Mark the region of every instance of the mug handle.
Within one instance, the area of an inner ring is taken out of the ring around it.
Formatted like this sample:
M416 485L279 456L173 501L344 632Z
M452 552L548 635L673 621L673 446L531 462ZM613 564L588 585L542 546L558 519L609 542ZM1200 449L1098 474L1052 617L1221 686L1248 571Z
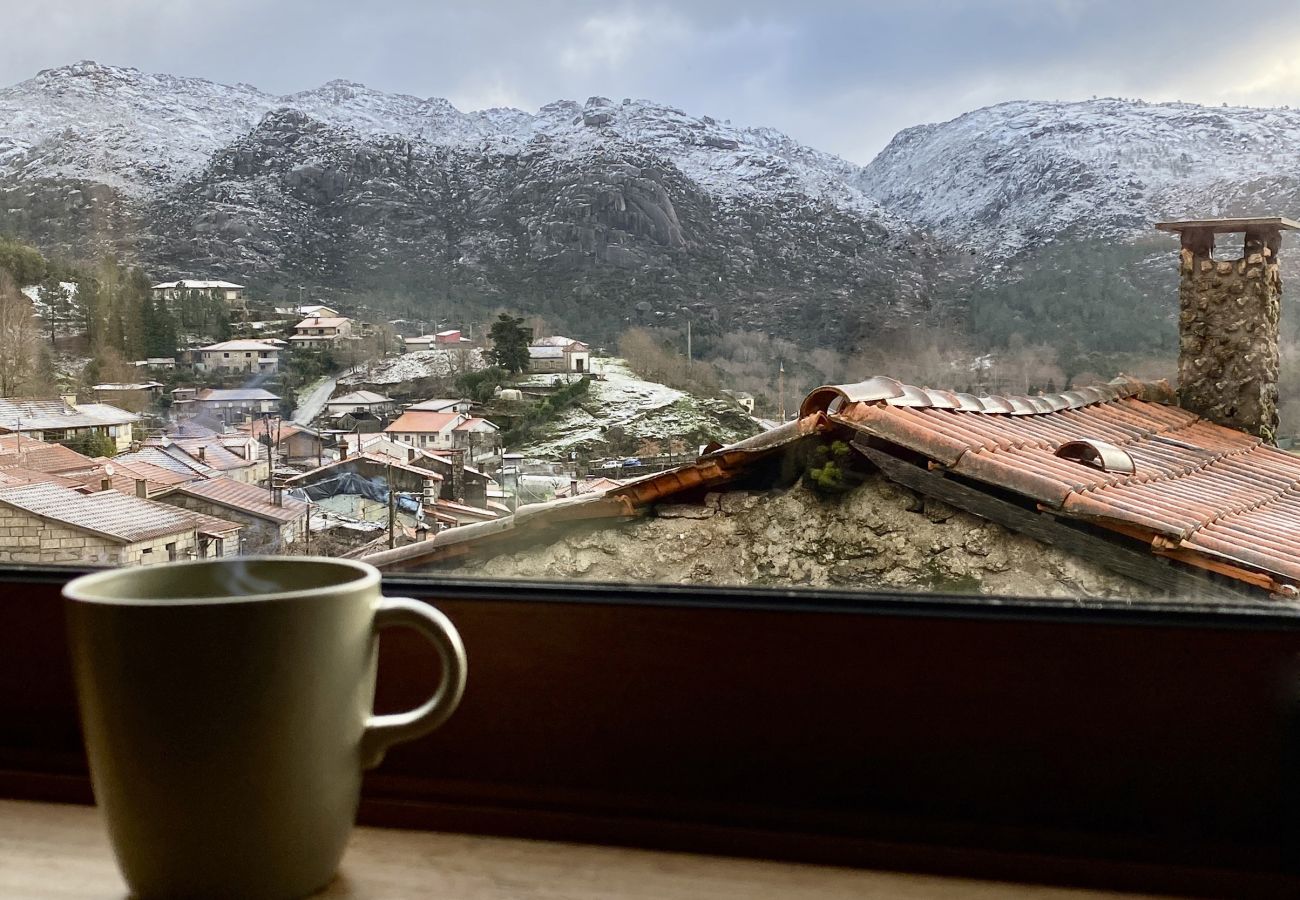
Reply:
M384 628L398 626L409 627L423 634L439 653L443 669L442 681L433 696L418 708L401 713L368 717L361 743L362 768L369 769L379 764L388 748L397 743L416 739L443 724L459 704L465 687L467 672L466 652L458 632L445 615L429 605L405 598L381 598L376 603L373 628L375 633Z

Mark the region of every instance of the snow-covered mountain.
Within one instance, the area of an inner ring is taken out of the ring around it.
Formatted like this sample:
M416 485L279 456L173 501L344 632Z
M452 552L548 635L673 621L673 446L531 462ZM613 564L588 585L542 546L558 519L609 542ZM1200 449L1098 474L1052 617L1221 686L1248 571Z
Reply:
M314 89L283 96L270 95L246 84L227 86L197 78L149 74L136 69L87 62L41 71L33 78L0 91L0 174L93 181L113 186L129 196L141 198L199 171L220 148L248 132L272 110L291 110L364 138L397 137L441 147L473 148L483 152L516 153L541 142L553 152L577 157L616 140L664 155L707 192L730 196L790 192L879 216L881 207L852 184L859 167L800 144L774 129L737 127L649 101L592 97L585 104L564 100L545 105L535 114L505 107L463 113L445 99L383 93L354 82L334 80Z
M884 318L897 324L931 313L930 283L939 249L859 188L860 166L805 146L774 129L741 127L643 100L556 101L532 113L510 108L462 112L445 100L388 94L343 80L282 97L254 89L84 62L41 73L0 93L0 227L26 235L49 250L84 255L108 250L137 257L161 274L223 271L264 291L303 284L352 292L379 290L486 306L504 303L588 326L592 303L604 333L676 316L684 304L700 305L719 328L808 329L840 341Z
M1164 219L1296 212L1297 186L1300 181L1300 110L1197 106L1193 104L1106 99L1080 102L1012 102L979 109L943 123L918 126L901 131L863 171L856 184L892 211L934 232L941 239L1001 258L1063 238L1132 237L1150 233L1152 222Z

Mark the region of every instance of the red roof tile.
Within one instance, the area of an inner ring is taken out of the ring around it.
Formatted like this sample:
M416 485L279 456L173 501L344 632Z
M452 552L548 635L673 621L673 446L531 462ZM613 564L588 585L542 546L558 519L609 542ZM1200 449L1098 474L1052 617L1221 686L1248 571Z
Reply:
M412 411L408 410L388 426L384 431L394 433L439 433L460 420L462 414L451 412L440 412Z
M293 521L305 515L307 503L282 494L282 506L273 505L267 489L233 480L224 476L211 477L176 486L172 491L207 500L211 503L261 518L283 523Z
M1179 551L1183 560L1224 562L1271 576L1279 585L1300 583L1300 458L1262 443L1257 437L1210 423L1185 410L1157 401L1170 399L1167 389L1119 379L1107 385L1039 397L976 398L920 389L881 377L860 384L819 388L805 400L802 415L824 410L831 420L918 453L954 473L1031 499L1056 516L1079 519L1130 535L1145 535L1157 552ZM1106 471L1092 463L1057 455L1062 446L1074 442L1104 442L1107 453L1133 470Z

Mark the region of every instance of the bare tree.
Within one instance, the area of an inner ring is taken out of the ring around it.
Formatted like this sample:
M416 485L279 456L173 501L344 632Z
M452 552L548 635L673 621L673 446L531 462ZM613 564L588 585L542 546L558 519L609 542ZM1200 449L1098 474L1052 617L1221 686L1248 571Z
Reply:
M33 375L37 357L36 350L40 335L35 322L32 302L19 289L7 272L0 270L0 396L13 396Z

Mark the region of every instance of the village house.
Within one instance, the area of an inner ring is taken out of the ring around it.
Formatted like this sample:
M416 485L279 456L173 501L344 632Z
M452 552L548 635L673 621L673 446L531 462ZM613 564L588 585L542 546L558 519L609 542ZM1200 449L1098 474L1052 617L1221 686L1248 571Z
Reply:
M168 371L175 370L177 365L177 361L175 357L150 357L146 359L134 361L133 364L138 370L142 368L156 371Z
M309 427L281 420L254 419L239 427L248 430L249 435L260 444L270 448L273 444L277 462L292 463L311 462L317 464L322 460L330 443L322 433Z
M344 434L357 433L373 433L381 431L385 425L385 420L376 414L363 411L353 411L331 413L326 416L327 429L331 431Z
M315 318L319 317L328 318L334 318L341 317L341 313L335 308L319 304L312 304L300 306L291 311L296 313L299 317L310 318Z
M227 555L233 549L226 544L238 533L239 524L200 515L111 490L87 494L49 483L0 486L0 560L11 562L64 563L123 566Z
M407 337L403 338L405 352L413 352L427 350L431 348L435 342L435 335L419 335L421 336Z
M241 534L241 553L274 552L301 539L305 533L308 505L303 501L284 495L281 490L259 487L220 476L186 482L176 486L159 497L162 502L200 513L240 523L245 528Z
M536 373L587 373L590 369L590 347L585 343L561 336L553 336L534 340L529 347L529 371Z
M203 372L223 373L246 372L271 375L278 371L280 348L269 341L257 340L229 340L200 348L194 366L196 371Z
M363 453L371 457L381 457L438 473L443 479L440 498L456 502L480 509L490 509L489 499L496 485L495 480L484 472L466 463L465 451L444 451L424 450L386 435L353 434L340 436L340 449L347 456L355 456Z
M461 450L466 452L471 463L499 463L502 449L499 428L488 420L469 416L462 412L433 412L409 408L383 431L395 439L419 448L437 451Z
M352 335L352 321L345 317L326 317L316 316L305 318L294 327L295 333L288 339L294 348L313 349L334 348Z
M101 401L131 412L140 413L156 405L163 395L164 384L154 381L146 382L120 383L107 383L97 384L92 387L97 401Z
M215 389L208 388L198 391L183 404L184 413L174 401L172 410L178 414L201 415L231 425L267 414L275 414L279 412L281 397L261 388Z
M326 409L329 414L348 413L360 411L370 413L377 416L382 416L390 414L396 411L398 405L396 401L384 395L369 390L358 390L330 399L326 404Z
M144 447L177 448L208 469L240 482L251 484L262 484L269 478L270 472L269 460L263 448L251 435L236 432L207 437L177 438L165 436L147 441Z
M242 313L247 311L247 303L244 286L222 280L179 280L152 285L152 289L155 299L171 304L202 299L219 299L225 301L229 307Z
M405 407L408 411L469 413L473 402L465 398L458 399L442 398L431 398Z
M72 396L55 399L26 399L0 398L0 433L17 433L51 443L76 443L91 435L99 435L112 441L118 453L129 449L132 441L132 425L140 419L137 415L109 404L101 403L77 403Z

